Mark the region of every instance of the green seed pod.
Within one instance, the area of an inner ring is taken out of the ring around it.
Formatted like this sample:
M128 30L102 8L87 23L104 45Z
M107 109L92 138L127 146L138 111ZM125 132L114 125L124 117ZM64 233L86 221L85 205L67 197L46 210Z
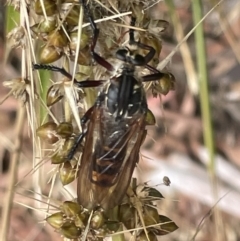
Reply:
M57 130L56 130L58 135L59 135L63 138L67 138L71 136L73 132L73 127L71 123L66 122L62 122L57 126Z
M70 150L74 144L74 139L69 139L65 140L64 144L62 148L62 149L57 152L52 156L51 157L51 163L54 164L60 164L64 162L66 162L66 157L68 154Z
M83 207L77 203L75 202L69 201L65 201L60 207L61 211L68 217L70 217L70 218L75 216L79 213L83 211Z
M70 41L69 46L72 51L76 52L77 46L79 41L78 36L78 31L75 31L70 33ZM89 36L83 28L80 41L80 50L84 49L87 45L89 41Z
M61 151L56 153L52 156L51 157L51 163L54 164L62 164L66 160L64 155L63 155Z
M151 199L151 201L155 200L159 200L165 198L163 196L157 189L153 188L148 188L148 196L154 199Z
M80 6L79 5L75 5L68 14L65 20L68 24L69 25L74 26L78 25L79 19Z
M49 17L49 18L40 23L39 29L41 33L49 33L53 31L56 27L56 18L54 17Z
M160 221L159 219L159 215L157 209L153 207L149 206L144 206L144 209L143 218L145 226L153 225L159 223Z
M64 157L66 157L67 153L68 154L72 147L75 143L75 139L69 139L65 140L63 147L63 153L65 153Z
M52 31L49 35L48 41L48 45L60 48L66 47L68 43L68 41L67 37L63 31L61 30L59 31Z
M33 25L30 27L30 28L32 32L36 34L40 34L41 33L40 28L40 24L38 23Z
M74 221L76 226L82 229L86 228L84 227L86 226L81 214L77 214L75 217Z
M56 18L50 17L48 19L36 24L32 26L31 25L31 30L36 34L44 33L46 34L52 32L56 27Z
M169 24L170 23L165 20L159 19L150 19L148 26L148 29L149 33L155 36L158 36L168 28Z
M62 57L63 53L60 49L55 48L54 46L50 46L46 45L41 51L40 56L40 63L45 64L49 64L53 62L54 62Z
M146 117L145 121L147 125L155 125L156 121L154 114L150 111L152 110L150 110L148 108Z
M64 216L62 212L58 212L56 213L55 213L46 218L47 223L49 224L53 227L57 229L61 228L64 222Z
M103 213L100 211L95 211L91 219L90 226L94 229L98 229L102 227L105 221L105 219Z
M175 88L175 76L170 73L165 73L163 77L158 81L153 84L152 87L153 96L155 97L157 94L161 94L166 95L170 90L174 90Z
M176 230L177 228L178 230L178 227L172 220L165 216L161 215L159 215L159 221L160 219L159 223L161 223L160 225L155 227L151 228L153 230L151 231L155 233L155 234L160 236L168 234Z
M50 86L47 92L47 98L46 96L47 101L46 99L47 105L48 107L53 105L62 99L64 95L63 85L61 83L59 84L55 84Z
M78 59L78 64L83 65L87 65L87 66L91 64L92 60L91 61L91 56L89 46L87 45L86 47L79 52ZM71 61L75 61L75 53L71 55L70 56Z
M135 213L135 208L129 204L127 203L122 205L121 205L119 209L119 220L122 222L128 221L130 219L134 217Z
M78 215L80 217L78 218L82 218L81 219L85 225L89 222L88 221L90 215L89 211L86 211L85 209L85 211L81 213Z
M137 237L137 241L158 241L157 237L154 233L150 232L149 231L147 237L145 233L146 232L140 232L142 233L138 236Z
M51 16L56 13L57 7L56 3L54 2L56 1L48 0L42 0L45 11L47 16ZM36 14L41 15L43 15L44 14L41 3L41 0L36 0L35 4L35 8L34 9Z
M44 141L50 144L52 144L56 143L59 139L56 135L57 124L53 122L48 122L37 128L36 132L37 136L38 136Z
M130 205L128 204L124 204L122 205L121 205L119 209L119 213L118 218L119 216L119 221L123 223L127 229L130 229L135 228L135 215L136 209Z
M81 229L75 226L74 222L67 221L65 222L64 223L60 229L60 233L65 237L69 239L74 239L78 238L81 234Z
M76 176L77 176L76 174L76 170L72 168L71 164L69 163L71 162L66 162L62 164L59 168L59 176L61 181L63 185L66 185L70 183L74 180L75 180Z
M84 210L84 211L80 213L75 216L75 225L80 228L82 228L86 227L87 224L89 220L89 217L90 215L88 211Z
M139 196L139 198L147 199L151 201L156 201L164 198L162 194L156 189L145 185L139 185L136 190L137 196Z

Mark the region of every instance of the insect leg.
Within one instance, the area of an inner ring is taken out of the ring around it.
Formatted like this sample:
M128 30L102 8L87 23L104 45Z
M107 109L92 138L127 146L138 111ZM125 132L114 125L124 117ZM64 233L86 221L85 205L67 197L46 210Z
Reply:
M84 128L84 126L89 120L95 108L99 108L99 107L105 99L104 94L100 94L97 98L94 105L90 108L87 111L81 119L81 124ZM80 134L79 134L73 146L69 152L66 158L66 161L68 161L72 159L79 145L80 144L87 133L88 129L86 129Z
M47 70L55 72L59 72L60 73L64 76L70 79L72 79L72 75L69 73L63 68L58 67L53 65L37 64L33 64L33 69L38 70ZM78 87L82 88L95 87L99 86L105 82L102 80L89 80L78 82L74 77L74 85L75 83Z
M66 157L66 161L70 161L73 157L80 143L81 143L87 132L86 130L83 132L79 135L78 135L77 139L76 139L74 144L69 152Z
M90 25L93 31L93 37L90 49L92 55L94 60L100 65L102 66L109 71L114 71L114 67L106 60L97 53L95 52L95 48L99 35L99 30L96 25L94 21L93 17L88 6L85 1L81 0L79 0L80 4L82 4L84 8L84 11L88 18L90 23Z
M145 65L152 60L156 52L156 50L151 46L144 44L140 42L137 42L134 37L134 31L135 31L134 29L130 29L129 32L129 44L132 45L136 44L138 47L146 50L150 50L149 51L145 57L144 55L144 65ZM135 26L136 18L132 17L131 24L131 26Z
M156 81L162 78L162 76L163 78L165 74L161 72L155 72L157 73L147 75L140 77L142 78L142 82Z
M55 72L59 72L60 73L66 77L70 79L72 79L72 75L69 73L63 68L58 67L53 65L39 64L33 64L33 70L47 70ZM74 81L76 81L75 78Z
M83 132L78 135L76 139L74 144L66 157L66 161L70 161L73 157L79 145L83 140L83 139L85 136L87 132L87 130L84 130ZM88 110L81 119L81 124L82 126L86 124L88 120L89 120L93 110L95 107L95 105L93 106L89 109Z
M154 81L158 81L162 79L162 78L166 78L170 80L170 81L174 81L175 79L174 75L170 73L163 73L159 71L155 68L149 65L145 65L144 67L153 72L154 72L154 74L146 75L147 76L142 76L142 82ZM174 89L174 85L173 87L170 88L173 89Z

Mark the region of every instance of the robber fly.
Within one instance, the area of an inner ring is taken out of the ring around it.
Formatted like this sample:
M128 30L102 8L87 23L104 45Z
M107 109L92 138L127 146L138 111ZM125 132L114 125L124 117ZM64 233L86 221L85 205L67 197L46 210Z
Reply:
M99 206L106 210L114 207L120 203L125 194L130 183L133 172L139 158L139 151L147 132L145 128L149 123L147 119L149 111L147 105L146 96L142 84L144 82L159 80L164 74L147 64L155 56L155 49L145 44L135 41L133 28L129 30L129 47L119 48L116 52L115 58L122 62L122 67L116 70L112 64L95 52L95 48L99 34L99 30L95 24L89 8L85 1L80 0L80 4L84 7L84 12L88 17L93 33L93 37L90 49L91 54L96 63L102 66L111 73L115 73L102 87L94 104L85 114L81 119L82 131L77 137L74 145L67 156L65 160L71 160L75 154L79 145L85 139L80 168L78 173L77 196L79 204L89 209L93 209ZM154 73L140 78L135 77L136 66L144 66ZM149 51L145 56L135 53L138 48ZM135 18L132 17L131 26L135 26ZM102 84L103 80L95 80L97 83ZM88 79L83 85L87 87ZM94 82L91 79L89 83ZM63 70L61 73L65 74Z
M147 116L148 110L145 93L141 82L159 80L164 74L150 66L148 67L154 74L142 76L140 80L135 77L135 70L136 66L147 66L148 62L153 58L155 51L153 47L135 41L134 36L134 29L129 29L129 48L121 48L117 50L115 58L122 62L122 67L117 70L118 74L112 76L103 87L98 96L94 106L88 110L82 120L83 130L78 139L80 143L85 136L85 141L78 178L78 186L77 188L78 202L87 208L93 208L97 206L107 209L114 207L120 203L130 183L133 171L139 158L139 151L146 135ZM80 1L84 8L84 12L88 18L93 32L93 40L90 48L91 54L96 63L102 66L109 72L116 72L114 66L94 51L99 35L99 30L95 24L89 8L83 0ZM149 51L145 56L135 54L137 48L141 48ZM75 152L74 147L69 154L69 158L72 158ZM131 25L134 26L136 18L132 18ZM77 148L78 142L75 143ZM129 49L133 46L133 50Z

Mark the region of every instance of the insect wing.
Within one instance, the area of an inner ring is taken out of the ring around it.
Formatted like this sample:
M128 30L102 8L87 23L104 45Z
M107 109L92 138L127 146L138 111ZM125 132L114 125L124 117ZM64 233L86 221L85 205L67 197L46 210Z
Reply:
M105 209L109 209L119 204L125 193L130 183L133 171L139 158L139 150L146 135L145 126L145 116L143 113L133 120L131 120L131 125L125 123L119 124L112 116L110 121L108 114L102 107L96 107L93 111L88 126L88 132L86 138L79 174L77 191L78 197L78 202L86 208L91 209L100 206ZM118 126L119 132L109 127L107 131L107 124L111 125ZM115 137L112 140L110 133ZM125 125L126 130L123 129Z
M112 208L119 204L126 193L128 187L129 187L134 169L139 160L139 154L140 148L146 136L147 132L144 128L145 128L144 120L144 116L142 116L140 120L135 125L131 130L131 134L129 136L127 150L128 154L127 154L125 159L121 170L119 174L118 180L114 187L113 186L111 190L106 196L107 198L105 199L103 204L107 206L108 208Z

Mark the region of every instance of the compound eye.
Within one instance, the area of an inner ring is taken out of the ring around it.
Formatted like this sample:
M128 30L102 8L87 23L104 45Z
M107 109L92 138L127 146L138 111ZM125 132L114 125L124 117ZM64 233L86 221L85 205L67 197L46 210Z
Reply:
M126 49L119 49L116 53L116 58L122 61L126 61L126 57L129 51Z
M131 62L132 64L140 66L145 65L145 59L142 55L136 54L132 60Z

